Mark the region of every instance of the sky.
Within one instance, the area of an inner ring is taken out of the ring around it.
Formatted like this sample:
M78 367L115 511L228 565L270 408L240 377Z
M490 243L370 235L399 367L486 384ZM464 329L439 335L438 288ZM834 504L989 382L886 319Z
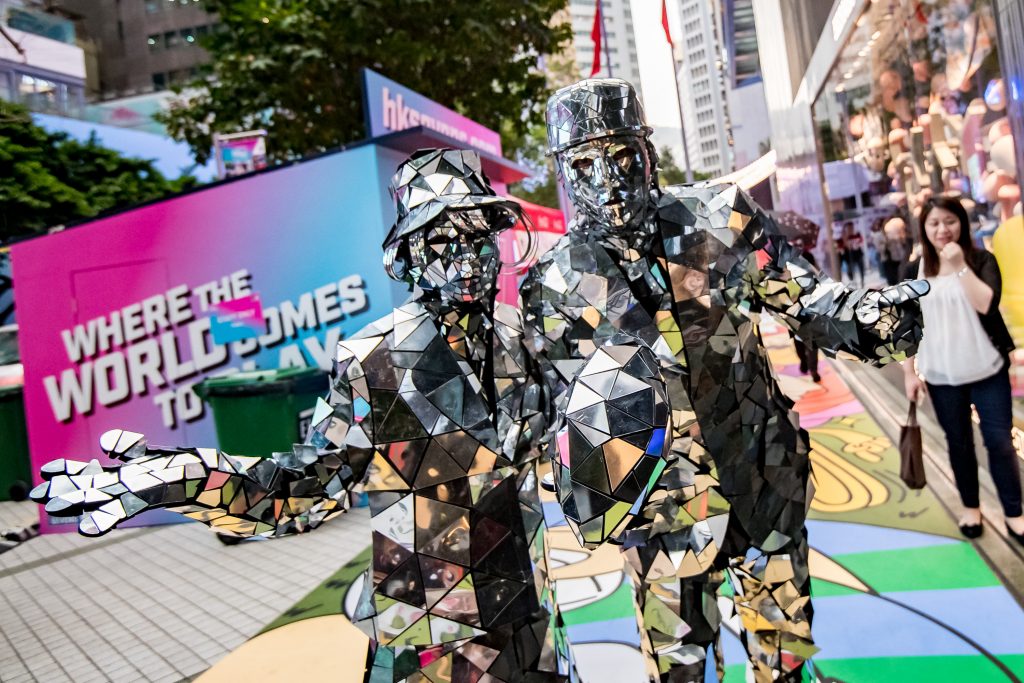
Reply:
M638 63L641 79L640 87L642 92L648 123L655 129L654 140L659 151L663 146L670 146L678 165L682 167L682 143L680 135L680 120L670 58L670 49L661 24L661 0L631 0L631 6ZM678 44L681 39L681 27L678 15L678 2L668 2L669 23L673 39Z

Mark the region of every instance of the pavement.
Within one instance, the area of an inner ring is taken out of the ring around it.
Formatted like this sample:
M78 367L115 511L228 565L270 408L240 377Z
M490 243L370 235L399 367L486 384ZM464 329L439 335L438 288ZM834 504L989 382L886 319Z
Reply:
M30 538L0 555L0 681L28 681L262 681L304 679L358 680L364 640L343 616L356 590L369 535L367 510L360 508L307 535L226 547L200 524L182 524L117 531L99 540L61 533ZM907 491L898 478L898 455L893 445L906 409L898 367L881 371L851 363L823 362L821 385L800 374L788 335L768 323L763 331L784 391L793 398L812 439L816 495L809 517L817 653L809 670L817 681L855 683L937 681L1021 681L1024 677L1024 549L1007 542L990 479L983 477L984 536L973 544L960 538L955 526L956 497L938 426L926 406L921 415L929 486L923 491ZM633 649L636 636L628 583L614 547L590 554L577 547L565 527L553 527L548 540L554 576L583 680L641 681L643 676ZM722 645L729 683L745 680L744 658L734 618L727 620ZM0 527L32 520L34 505L0 503Z
M9 551L21 543L38 534L38 507L30 501L12 502L11 501L0 502L0 554Z
M206 527L193 523L115 531L99 540L71 534L48 534L31 539L0 556L0 681L6 683L39 682L148 681L167 683L190 680L235 650L363 550L369 511L360 508L307 535L224 547ZM13 504L2 503L6 516Z

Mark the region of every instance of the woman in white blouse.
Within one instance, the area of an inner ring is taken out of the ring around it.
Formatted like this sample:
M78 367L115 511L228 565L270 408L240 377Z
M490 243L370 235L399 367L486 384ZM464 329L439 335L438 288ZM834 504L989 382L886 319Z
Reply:
M1012 419L1011 394L1008 369L1013 342L998 310L1002 279L993 254L973 246L968 215L957 198L935 196L923 205L920 215L922 255L918 277L926 278L932 287L928 296L921 299L925 331L916 360L916 373L912 360L904 364L906 395L915 401L927 390L946 437L951 465L964 509L958 526L967 538L979 537L983 531L979 501L978 466L975 451L970 405L977 407L984 444L989 454L989 467L1003 508L1008 533L1024 545L1024 519L1022 515L1020 471L1011 437Z

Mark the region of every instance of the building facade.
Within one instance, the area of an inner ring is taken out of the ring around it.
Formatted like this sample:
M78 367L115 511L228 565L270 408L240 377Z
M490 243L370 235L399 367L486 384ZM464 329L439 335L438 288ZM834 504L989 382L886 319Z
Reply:
M79 115L85 106L86 63L84 50L76 44L75 24L59 14L48 11L42 4L19 0L0 0L0 23L5 31L0 38L0 99L23 104L32 111L67 116Z
M595 76L620 78L640 86L640 76L630 0L571 0L569 7L574 35L573 48L577 68L582 77L590 77L593 68L595 47L592 38L597 2L601 1L604 15L600 69Z
M96 45L98 78L94 80L94 91L87 94L94 100L106 100L165 90L171 86L185 82L196 75L200 66L207 62L209 56L199 45L201 39L216 28L216 18L205 10L199 0L132 0L124 3L119 0L59 0L56 4L78 18L78 28Z
M722 0L722 14L726 91L726 98L729 112L734 113L730 118L732 143L732 156L734 169L746 167L767 152L771 146L771 131L765 99L764 86L760 63L756 26L753 9L754 0Z
M675 40L679 85L689 157L694 170L716 176L733 170L732 137L727 98L721 9L719 3L706 0L678 0L682 34Z

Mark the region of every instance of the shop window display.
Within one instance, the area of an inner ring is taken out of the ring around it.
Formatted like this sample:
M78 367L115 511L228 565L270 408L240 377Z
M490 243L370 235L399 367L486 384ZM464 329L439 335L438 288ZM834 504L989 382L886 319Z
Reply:
M989 231L1019 210L1020 194L1013 154L1013 141L1006 115L1006 93L998 58L995 19L990 1L940 0L929 3L896 0L872 3L860 18L814 107L821 147L826 163L851 159L859 165L867 190L852 197L830 196L837 221L861 218L869 222L900 209L911 215L929 195L955 192L975 204L978 220Z
M891 229L903 221L911 238L920 235L915 214L928 197L939 194L958 195L970 212L976 242L997 254L1004 282L1003 311L1019 349L1024 343L1024 271L1019 256L1024 247L1024 220L1021 215L1021 191L1007 106L1010 92L1000 66L996 19L991 0L880 0L870 4L858 20L814 105L814 116L827 178L835 166L852 163L860 182L843 188L827 184L836 237L845 223L853 221L864 235L896 218ZM885 263L892 251L884 248L885 238L878 234L880 278L890 279L898 264ZM1017 395L1024 396L1024 354L1016 353L1012 375Z

